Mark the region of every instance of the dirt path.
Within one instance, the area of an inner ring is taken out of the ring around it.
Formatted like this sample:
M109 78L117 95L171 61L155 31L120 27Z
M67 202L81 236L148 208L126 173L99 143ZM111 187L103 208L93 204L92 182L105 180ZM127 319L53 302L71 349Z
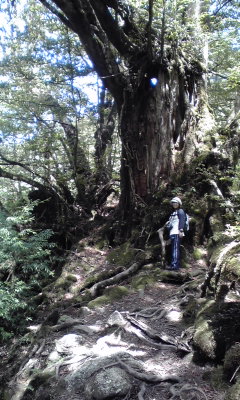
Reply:
M186 324L183 316L184 308L182 304L186 294L181 285L166 283L157 280L153 283L140 290L132 290L131 279L120 283L129 291L124 297L91 309L82 307L73 301L70 306L63 303L73 299L77 288L88 278L93 274L103 272L111 267L106 258L108 251L99 250L85 243L85 247L80 247L69 256L68 272L63 271L63 275L71 273L76 279L63 295L61 300L59 293L52 294L52 298L56 298L59 305L60 319L79 321L69 325L65 329L52 327L45 338L38 344L38 348L42 347L41 351L37 351L36 364L37 368L43 370L49 364L49 357L56 365L57 377L48 388L48 399L55 400L87 400L84 392L70 392L61 383L78 368L82 368L87 359L94 360L98 357L114 357L123 352L141 363L145 376L152 375L164 377L169 375L178 377L180 383L167 382L157 383L150 383L143 379L139 379L131 375L132 388L126 399L139 400L224 400L224 392L215 390L212 386L209 379L214 367L209 365L200 366L192 362L191 341L192 327ZM81 345L79 348L59 350L59 344L65 338L76 334L81 336ZM126 323L121 326L115 323L111 325L110 322L117 313ZM38 317L38 323L48 315L48 306L42 306L41 311ZM203 263L197 263L188 271L189 275L196 269L204 270ZM77 354L80 347L83 357L74 362L73 354ZM52 360L54 352L61 354L61 362ZM22 377L22 385L29 380L30 373ZM24 399L44 399L33 395ZM20 352L30 352L29 348L20 348ZM23 399L15 394L11 399ZM189 343L190 351L186 348Z
M173 346L167 344L160 349L158 344L154 346L154 341L146 335L141 339L142 330L135 327L132 332L116 327L112 327L106 330L100 335L96 334L88 338L89 345L94 347L97 342L102 349L102 354L126 351L134 357L143 362L145 370L152 374L163 376L174 375L180 378L181 383L174 386L168 383L155 384L146 384L143 400L190 399L196 399L220 400L224 399L224 392L214 390L209 380L213 367L209 365L200 366L192 362L192 352L184 352ZM108 326L109 319L114 312L119 312L124 317L129 316L158 334L162 337L172 338L178 342L191 342L192 329L183 319L184 307L180 306L186 293L182 290L182 286L158 281L151 285L147 285L143 290L131 292L131 280L120 283L129 289L129 293L122 298L111 303L103 305L94 309L84 317L84 323L88 326ZM92 247L87 247L79 254L90 267L98 258L98 264L94 266L94 271L102 272L105 268L109 268L109 264L106 260L106 253L97 250ZM197 270L202 270L204 275L204 262L193 263L188 272L190 274ZM74 318L79 318L79 310L71 306L66 312ZM140 382L132 381L136 387L135 395L131 394L130 399L138 399L139 387ZM86 400L81 395L78 400ZM62 374L69 373L66 369ZM181 394L180 398L177 393Z
M145 370L160 376L171 375L178 376L182 382L174 387L170 390L171 385L168 383L164 383L157 385L147 384L144 400L155 400L159 399L163 400L173 398L180 399L180 397L171 397L174 389L190 386L190 390L182 393L182 399L198 399L219 400L224 399L224 393L215 391L208 379L214 367L206 365L202 366L197 365L192 362L192 354L183 352L169 346L160 349L138 338L134 333L132 334L122 331L120 337L116 334L116 342L111 345L116 347L116 351L127 350L130 354L144 362ZM84 322L88 325L95 325L99 323L107 324L108 319L113 312L117 310L124 316L126 312L135 317L141 322L158 332L159 335L173 338L181 340L181 335L186 331L187 327L182 318L183 309L179 306L179 288L174 285L157 282L154 287L148 288L139 293L129 295L111 305L107 305L92 312L91 316L87 317ZM150 309L155 309L157 305L164 315L160 318L160 312L155 317L149 318L141 317L141 312L147 314ZM136 389L136 396L130 399L137 399L137 395L138 389ZM199 389L199 392L195 392L194 388ZM191 328L189 334L191 337ZM114 337L113 333L110 334Z

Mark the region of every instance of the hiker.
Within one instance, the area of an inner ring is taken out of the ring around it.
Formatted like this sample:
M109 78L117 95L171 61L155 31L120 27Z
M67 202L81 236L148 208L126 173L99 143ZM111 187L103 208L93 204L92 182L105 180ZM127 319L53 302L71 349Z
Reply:
M184 230L186 215L184 211L181 207L183 203L179 197L174 197L170 202L173 208L173 212L170 216L169 220L165 225L169 230L169 235L171 242L171 265L166 269L175 270L179 270L181 266L180 265L180 248L181 240L184 236Z

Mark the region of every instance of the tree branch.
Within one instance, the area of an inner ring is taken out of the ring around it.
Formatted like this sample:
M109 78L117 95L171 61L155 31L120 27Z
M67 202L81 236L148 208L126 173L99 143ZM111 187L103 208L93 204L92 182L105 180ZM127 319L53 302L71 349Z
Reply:
M108 38L118 51L122 55L129 54L131 49L134 46L131 42L120 28L117 22L113 18L106 5L102 1L98 0L90 0L92 6L97 16L100 23Z
M178 382L177 383L181 381L180 377L173 375L160 376L152 373L143 373L139 372L124 362L117 356L116 355L116 359L120 366L124 369L130 374L136 378L140 380L145 381L149 383L160 383L165 381L176 382Z
M47 1L45 0L40 0L40 1L44 6L61 20L64 24L65 25L72 30L74 30L74 28L71 24L69 20L61 13Z
M11 160L7 158L1 153L0 154L0 158L4 161L9 165L12 165L19 166L32 174L34 174L36 173L32 171L27 165L20 162L19 162L12 160ZM42 178L42 177L38 175L38 177Z
M69 207L68 203L67 202L62 195L59 190L55 185L49 185L49 183L45 185L37 181L27 177L21 174L14 174L4 170L0 167L0 177L20 182L24 182L30 186L35 187L41 190L49 190L50 193L55 194L60 201L68 207Z
M0 169L0 177L5 178L16 181L23 182L24 182L31 186L36 187L40 189L46 189L46 187L42 184L30 178L28 178L21 174L14 174L4 170L1 167Z
M219 5L219 6L215 12L213 14L215 17L227 4L232 3L232 0L227 0L221 5Z
M54 8L51 12L58 16L65 25L77 33L84 47L94 66L94 68L100 77L104 77L104 83L116 100L119 107L121 106L123 99L123 89L126 84L125 80L119 69L119 67L116 61L116 53L110 45L112 33L110 29L104 31L102 25L106 28L107 22L103 23L104 15L108 14L108 23L111 15L106 6L102 4L98 6L94 3L95 10L90 2L92 0L52 0L55 5L62 11L60 12ZM119 31L117 36L117 29L115 25L114 29L115 43L117 46L117 37L121 39L117 49L120 47L123 52L127 51L126 49L128 42L123 34ZM99 16L101 13L101 25L96 15L98 10ZM101 6L105 7L105 12L100 13L99 9ZM47 7L46 0L39 0L43 5Z
M228 79L228 77L219 73L216 72L212 70L209 70L208 73L210 73L214 75L218 76L224 79Z
M17 161L11 160L7 158L0 153L0 158L8 164L6 165L18 166L22 168L26 171L45 182L47 186L48 184L49 186L49 181L43 176L37 173L36 170L34 171L27 166L27 165ZM13 174L13 176L18 176L15 174ZM5 171L6 173L8 172L6 171ZM18 175L21 176L23 175ZM28 179L27 177L26 179ZM44 169L44 166L43 167Z
M148 43L148 50L150 58L152 59L152 54L153 56L152 49L152 30L153 12L153 0L149 0L149 18L147 27Z

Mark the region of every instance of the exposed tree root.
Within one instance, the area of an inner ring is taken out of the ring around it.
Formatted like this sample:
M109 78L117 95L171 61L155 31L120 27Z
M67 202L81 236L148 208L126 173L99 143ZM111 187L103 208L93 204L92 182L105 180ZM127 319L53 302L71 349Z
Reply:
M167 311L166 310L162 310L158 308L156 311L149 315L147 314L142 313L138 313L137 312L136 317L142 317L147 319L148 318L159 319L163 317L165 314L166 316Z
M160 319L161 318L168 312L165 310L160 309L158 306L156 306L154 307L147 308L137 312L130 313L129 315L134 316L137 318L139 317L146 318ZM158 303L161 304L161 303L162 302ZM154 317L156 318L153 318Z
M41 344L37 351L36 350L36 355L40 355L42 352L44 348L46 343L46 339L43 339Z
M56 325L51 328L52 331L56 331L67 330L67 329L77 325L84 326L84 323L83 325L81 320L74 319L76 320L72 321L64 322L60 324L58 324Z
M97 333L101 333L103 334L107 327L98 325L93 326L89 326L85 324L83 324L81 320L75 319L73 321L65 322L61 324L58 324L48 329L54 332L58 332L64 330L66 331L70 329L70 328L74 328L74 331L84 333L89 336L91 336Z
M152 339L167 345L175 346L178 349L187 352L191 352L191 350L187 344L185 343L180 343L173 337L169 335L165 334L162 335L158 334L158 332L154 330L144 323L133 318L129 316L126 316L126 319L132 323L130 324L132 324L142 331L149 337Z
M189 280L191 281L188 281L183 284L182 284L180 289L181 293L187 294L189 293L188 289L189 290L188 286L192 285L193 280ZM197 289L193 290L200 294L200 289L201 291L200 285L201 285L204 278L201 277L201 278L194 279L194 283L196 283L196 288ZM192 291L193 291L192 287L191 290Z
M90 293L92 298L94 298L98 296L102 291L105 287L118 283L123 280L127 278L137 272L145 263L145 261L141 261L143 262L137 262L131 265L128 269L123 271L112 277L94 284L89 290Z
M119 266L114 269L110 269L105 272L104 274L106 279L109 279L117 275L123 271L124 269L124 267L123 266ZM99 282L92 283L94 282L87 282L81 287L80 292L81 294L84 290L89 289L98 283Z
M165 344L157 342L151 340L140 329L129 322L118 312L116 310L109 319L108 322L111 326L118 326L125 330L125 331L129 333L134 334L140 339L152 347L154 347L161 350L166 348L168 349L172 349L170 348L176 349L176 346L171 344Z
M205 393L200 389L194 386L188 384L184 384L181 388L179 384L175 384L170 387L170 391L172 395L170 399L170 400L179 399L184 400L187 392L188 393L191 394L191 392L195 392L195 393L194 397L190 397L193 399L194 398L196 400L200 400L204 399L207 400L207 397ZM184 397L183 398L183 393L185 393Z
M40 345L40 348L37 342L36 344L34 344L32 348L22 362L19 369L18 374L20 374L22 370L23 370L25 366L32 357L36 354L37 354L38 350L42 347Z
M174 376L172 375L160 376L152 374L149 374L138 372L134 369L121 360L119 357L116 357L116 359L120 366L124 369L131 375L139 380L144 381L150 383L158 383L166 381L171 382L177 382L179 383L181 381L180 377Z
M142 383L140 389L140 390L137 396L138 396L138 400L144 400L144 397L143 397L146 391L146 387L145 383Z
M68 356L63 360L62 360L55 364L55 372L56 378L58 378L60 369L62 367L70 365L75 364L83 365L90 357L90 356L85 357L84 360L81 356L77 357ZM116 363L115 364L116 366Z

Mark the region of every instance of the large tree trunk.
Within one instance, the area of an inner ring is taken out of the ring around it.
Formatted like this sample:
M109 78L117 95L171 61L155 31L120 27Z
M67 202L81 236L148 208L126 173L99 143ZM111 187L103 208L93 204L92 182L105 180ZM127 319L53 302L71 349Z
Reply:
M177 165L179 170L184 167L185 161L197 154L198 140L196 126L200 119L195 117L198 110L202 112L201 118L205 118L203 113L207 107L204 98L205 93L202 68L198 65L190 66L186 63L185 68L180 68L180 60L173 70L159 65L152 73L151 68L144 70L144 78L136 90L132 89L126 90L121 115L121 134L123 146L123 152L121 174L122 207L131 214L136 197L146 200L157 190L164 181L169 180ZM157 85L152 87L149 80L153 77L157 77Z
M179 12L177 2L163 2L154 16L154 2L146 0L145 5L148 10L148 17L142 7L134 8L131 2L96 0L53 0L51 4L46 0L39 0L61 19L61 21L78 35L98 74L114 98L118 109L121 129L122 147L121 188L121 197L120 206L125 222L132 213L136 199L140 198L144 201L155 192L164 181L170 177L175 169L183 166L185 161L191 159L198 150L206 129L210 124L201 124L207 114L209 118L203 77L204 73L200 60L204 63L204 59L201 53L204 44L201 37L200 18L200 0L192 0L185 7L181 6ZM166 25L174 20L179 27L172 33ZM155 87L151 87L149 80L154 77L159 80ZM159 9L162 13L162 23L159 29ZM203 118L198 117L203 112ZM196 129L197 123L201 129ZM170 11L172 16L168 17Z

